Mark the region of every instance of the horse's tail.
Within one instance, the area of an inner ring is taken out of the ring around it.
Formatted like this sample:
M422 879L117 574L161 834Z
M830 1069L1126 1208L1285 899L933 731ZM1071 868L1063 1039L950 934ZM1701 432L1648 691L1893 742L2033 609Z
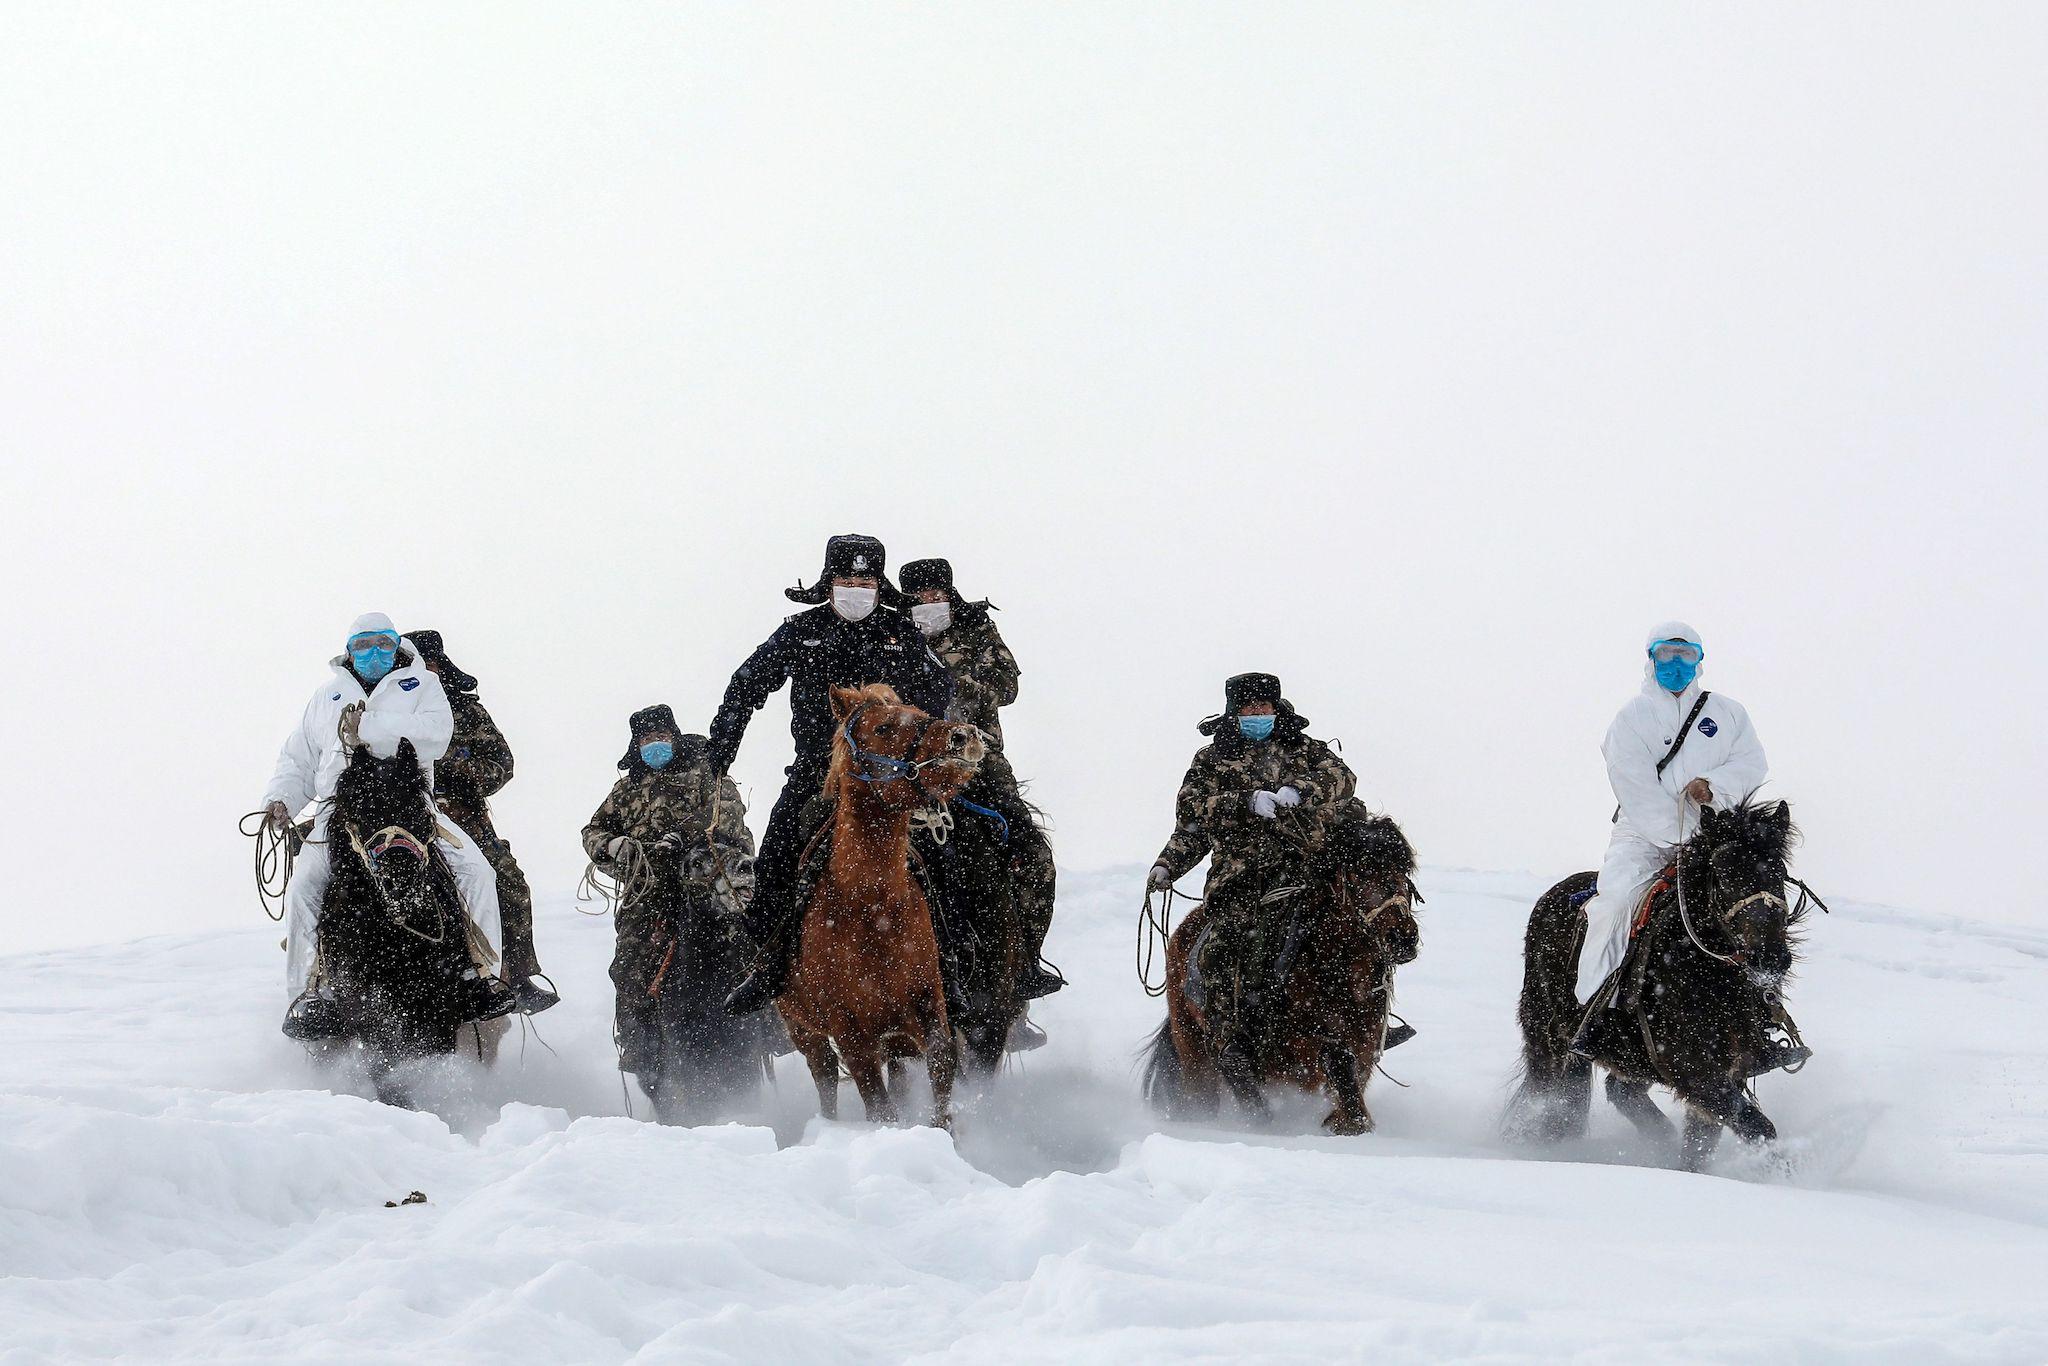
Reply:
M1533 908L1524 940L1524 974L1517 1012L1523 1039L1520 1076L1504 1124L1511 1138L1553 1142L1583 1134L1590 1102L1591 1065L1569 1051L1584 1011L1576 991L1578 955L1585 928L1583 898L1594 886L1595 874L1581 872L1546 891Z
M1185 1077L1180 1057L1173 1038L1171 1020L1165 1018L1142 1050L1142 1088L1145 1099L1153 1108L1167 1115L1176 1114L1183 1106Z

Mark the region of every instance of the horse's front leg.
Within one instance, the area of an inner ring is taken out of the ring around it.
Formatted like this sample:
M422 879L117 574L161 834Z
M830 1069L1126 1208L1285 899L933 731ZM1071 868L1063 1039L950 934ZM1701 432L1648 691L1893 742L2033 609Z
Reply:
M951 1130L953 1090L959 1063L956 1039L950 1026L942 995L923 1010L924 1054L933 1096L932 1122L937 1128Z
M1255 1125L1266 1126L1272 1122L1272 1111L1260 1087L1252 1064L1239 1045L1232 1043L1219 1048L1214 1055L1216 1070L1222 1077L1241 1107Z
M877 1040L862 1046L849 1046L842 1040L847 1068L863 1101L865 1118L872 1123L896 1124L900 1116L887 1088L881 1041Z
M1684 1169L1691 1172L1702 1171L1717 1148L1724 1126L1720 1120L1688 1104L1684 1128L1682 1159Z
M1688 1170L1699 1170L1713 1150L1713 1143L1702 1139L1702 1147L1695 1157L1692 1140L1696 1124L1702 1128L1710 1124L1716 1127L1725 1126L1746 1143L1761 1143L1774 1141L1778 1134L1775 1126L1747 1094L1742 1086L1731 1080L1712 1090L1683 1097L1689 1105L1686 1162Z
M1644 1137L1667 1148L1677 1141L1677 1133L1671 1121L1651 1097L1649 1084L1610 1073L1606 1078L1605 1087L1609 1101L1630 1120Z
M1322 1046L1319 1060L1334 1107L1323 1123L1323 1127L1333 1134L1348 1136L1370 1132L1376 1127L1364 1099L1364 1088L1361 1078L1368 1064L1343 1042L1329 1041Z
M785 1015L785 1023L790 1040L805 1060L817 1092L820 1117L828 1121L836 1121L838 1117L838 1097L840 1070L838 1059L826 1035L801 1024Z

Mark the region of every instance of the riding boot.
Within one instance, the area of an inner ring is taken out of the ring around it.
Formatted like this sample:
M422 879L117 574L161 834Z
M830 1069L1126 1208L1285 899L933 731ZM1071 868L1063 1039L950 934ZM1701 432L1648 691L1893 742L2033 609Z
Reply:
M313 1042L339 1036L346 1030L341 1006L317 984L308 986L289 1006L281 1028L285 1035L301 1042Z
M1048 1040L1045 1032L1025 1017L1019 1017L1012 1025L1007 1036L1005 1051L1011 1053L1031 1051L1044 1046Z
M1040 998L1061 990L1067 983L1063 975L1041 960L1034 960L1028 964L1019 977L1018 992L1020 999L1029 1001Z
M518 998L506 983L493 974L481 974L472 968L464 972L459 982L459 1007L462 1021L480 1023L511 1013L518 1009Z
M723 1008L729 1015L740 1016L751 1014L765 1007L786 990L794 965L800 938L798 931L803 917L792 907L785 910L770 928L752 970L724 999Z

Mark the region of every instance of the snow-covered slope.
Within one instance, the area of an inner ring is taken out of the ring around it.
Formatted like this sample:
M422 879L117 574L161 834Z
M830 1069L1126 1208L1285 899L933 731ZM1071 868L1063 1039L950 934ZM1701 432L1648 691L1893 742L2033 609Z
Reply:
M269 928L0 959L0 1362L76 1359L611 1361L1187 1360L2038 1361L2048 1358L2048 1049L2040 1040L2048 935L1845 905L1816 925L1792 1003L1820 1055L1801 1076L1766 1078L1760 1096L1786 1136L1781 1162L1726 1148L1716 1176L1665 1171L1604 1104L1584 1146L1542 1155L1505 1149L1493 1128L1516 1052L1512 1015L1522 920L1539 887L1531 878L1435 870L1425 877L1424 956L1402 974L1400 1010L1422 1030L1369 1092L1380 1132L1347 1140L1158 1125L1136 1102L1132 1052L1158 1017L1130 967L1137 871L1068 876L1051 950L1076 983L1040 1012L1055 1044L1022 1061L995 1102L963 1118L958 1135L816 1123L801 1066L789 1058L758 1126L668 1130L626 1116L607 1034L609 924L558 905L542 915L542 953L569 998L493 1068L446 1066L436 1115L397 1112L333 1087L275 1033L281 958ZM427 1204L385 1208L417 1188Z

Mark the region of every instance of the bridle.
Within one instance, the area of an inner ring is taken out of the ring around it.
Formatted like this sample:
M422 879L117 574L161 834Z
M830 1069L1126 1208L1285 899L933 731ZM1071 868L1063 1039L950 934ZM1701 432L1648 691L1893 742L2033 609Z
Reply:
M908 782L927 803L922 824L938 845L947 843L953 828L950 812L925 788L922 777L925 769L937 764L963 762L948 754L919 761L906 760L861 749L854 735L854 725L871 704L863 701L849 715L841 730L853 764L852 778L871 785L899 780ZM956 795L951 801L996 823L1002 843L1008 844L1011 824L1001 813ZM914 754L921 747L931 727L943 719L926 713L923 720L915 725L907 752Z
M404 827L394 824L381 828L364 840L344 817L341 824L351 846L371 874L370 882L390 921L408 933L431 943L441 943L446 933L440 926L430 935L419 931L406 919L404 907L393 903L381 880L376 877L379 859L395 850L410 852L419 862L424 876L430 869L429 845ZM420 886L424 888L428 882L423 875Z
M841 730L856 770L852 776L863 783L874 784L897 780L910 781L922 795L926 793L922 783L922 772L935 763L952 761L951 756L939 756L921 761L914 761L863 750L854 736L854 725L871 704L864 701L849 714ZM912 740L907 752L914 754L922 744L931 727L941 719L925 713L922 721L915 725Z
M1779 893L1762 889L1743 897L1719 912L1716 919L1724 927L1733 921L1742 910L1752 904L1761 904L1784 913L1794 919L1811 904L1828 914L1828 907L1804 882L1786 875L1779 886L1797 886L1800 890L1800 899L1796 909ZM1688 939L1700 953L1722 964L1739 967L1744 963L1745 951L1739 947L1731 954L1723 954L1708 947L1695 931L1689 912L1684 885L1684 855L1682 851L1674 864L1673 882L1677 897L1681 923Z

